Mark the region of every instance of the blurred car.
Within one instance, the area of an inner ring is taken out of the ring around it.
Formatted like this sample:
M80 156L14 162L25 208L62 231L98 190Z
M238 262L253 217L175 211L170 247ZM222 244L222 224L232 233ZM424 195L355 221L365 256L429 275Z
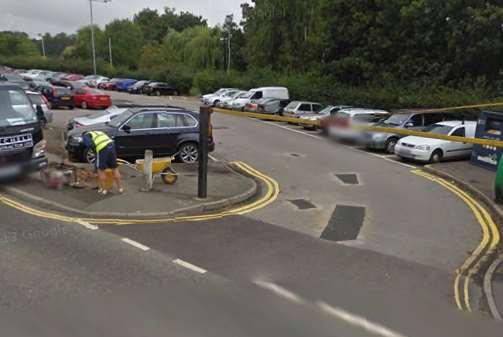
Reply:
M161 96L162 95L172 95L177 96L179 92L178 91L175 87L168 84L169 83L161 82L152 82L150 83L144 87L143 92L144 94L149 95Z
M28 90L30 87L30 81L26 81L23 77L17 74L13 73L4 73L0 75L0 81L4 82L8 82L12 84L18 85L20 87L24 90Z
M205 100L209 99L214 96L220 96L226 92L226 91L231 90L240 90L236 88L222 88L213 93L203 95L201 99L202 99L202 102L206 104L205 101Z
M116 83L116 90L120 92L127 92L129 87L133 85L137 82L137 80L131 79L124 79Z
M432 163L440 162L445 159L460 159L469 158L472 152L473 144L469 144L445 140L436 139L411 136L407 136L398 141L395 148L395 153L398 157L416 161ZM471 138L475 138L477 123L472 121L467 122L461 121L445 121L425 128L422 131L443 135Z
M123 79L119 78L113 78L109 81L106 81L102 82L99 84L97 86L98 89L111 90L116 90L116 83L120 82Z
M415 112L403 112L397 113L382 121L378 126L388 128L407 129L420 131L425 127L441 122L451 120L457 120L451 113ZM397 134L377 132L364 132L363 144L370 149L384 150L388 153L393 154L395 153L395 147L397 143L403 136Z
M62 78L63 80L70 81L78 81L83 79L84 77L83 75L77 74L68 74Z
M66 108L72 109L75 107L73 99L73 93L70 88L53 86L51 85L41 85L43 86L35 87L34 91L41 93L49 102L52 109L63 107L68 107Z
M204 100L204 104L212 106L217 106L222 100L231 99L232 99L233 96L239 92L239 90L235 89L231 89L224 91L222 94L218 95L214 95Z
M310 121L319 121L320 125L319 128L324 129L324 133L328 133L328 129L331 119L335 116L338 111L345 109L350 109L350 106L333 106L331 105L318 112L307 114L303 114L300 118ZM304 125L304 129L317 129L317 126Z
M40 93L31 91L26 91L26 95L27 95L35 110L37 109L37 105L41 107L45 117L45 123L51 123L53 120L53 113L50 108L49 106L50 104L48 100Z
M129 87L127 91L131 94L139 94L143 93L143 91L144 87L151 83L151 81L141 80L139 81L138 81Z
M283 110L283 116L295 118L300 118L302 115L315 113L320 111L324 108L320 103L304 101L293 101L288 104Z
M97 88L99 84L105 82L110 81L111 80L107 77L98 75L97 77L88 81L90 87Z
M91 109L106 109L112 105L110 96L105 94L101 91L97 89L87 87L83 87L75 90L73 98L75 106L79 106L83 109L93 108Z
M246 106L250 101L250 97L251 93L249 92L247 92L238 96L230 102L229 103L230 107L231 105L231 109L235 110L244 111L244 110Z
M246 93L248 92L239 90L232 95L227 97L223 97L217 105L217 107L221 108L230 109L232 108L232 103L234 100L242 95L248 94Z
M363 137L364 132L356 127L361 127L374 125L391 114L388 111L372 109L349 108L351 109L347 109L339 110L335 115L332 122L329 127L328 134L336 140L346 142L361 142Z

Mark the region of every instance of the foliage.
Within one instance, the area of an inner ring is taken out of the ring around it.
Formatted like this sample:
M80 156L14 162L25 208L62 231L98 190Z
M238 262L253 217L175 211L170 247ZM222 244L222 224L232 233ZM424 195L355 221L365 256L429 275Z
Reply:
M31 41L26 33L5 31L0 33L0 56L32 56L39 55L39 51L37 45L32 41Z

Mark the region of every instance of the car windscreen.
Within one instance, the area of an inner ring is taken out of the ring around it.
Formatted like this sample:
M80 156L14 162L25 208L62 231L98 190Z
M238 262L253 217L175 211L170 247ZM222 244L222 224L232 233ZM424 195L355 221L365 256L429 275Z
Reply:
M400 126L407 121L410 117L410 115L406 114L395 114L390 117L382 122L381 124L385 125L394 126Z
M333 106L327 106L327 107L320 111L319 114L322 115L330 115L331 112L333 108Z
M295 101L294 101L290 103L286 106L285 110L286 109L294 109L298 106L299 102Z
M115 115L123 113L128 110L125 108L111 108L106 110L98 112L87 117L87 118L92 119L98 119L102 117L107 116L112 114Z
M134 113L133 111L126 111L114 119L108 124L113 127L118 127L121 125L131 117Z
M31 103L36 105L40 105L44 104L44 102L41 95L39 94L27 94L28 98L30 99Z
M453 127L445 125L440 124L436 124L425 128L423 131L426 132L434 133L436 134L447 135L452 131Z
M37 122L37 117L30 101L23 91L12 89L10 90L0 90L0 127L25 125Z

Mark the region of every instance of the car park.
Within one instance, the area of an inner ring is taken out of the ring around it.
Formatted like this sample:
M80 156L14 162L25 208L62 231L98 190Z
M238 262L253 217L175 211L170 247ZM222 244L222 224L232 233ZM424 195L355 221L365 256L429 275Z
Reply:
M151 81L141 80L142 81L138 81L129 87L127 91L131 94L142 94L145 86L151 83Z
M147 95L153 95L157 96L168 95L172 95L177 96L179 92L178 91L175 87L168 84L169 83L161 82L152 82L145 86L143 90L143 93Z
M73 98L75 106L79 106L83 109L89 109L87 108L96 109L105 109L111 106L112 104L110 96L95 88L84 87L75 90L74 93Z
M287 117L300 118L302 115L315 113L321 111L324 107L319 103L304 101L293 101L286 106L283 111L283 115Z
M159 157L176 155L178 159L185 163L194 163L198 161L199 157L199 114L194 112L177 108L148 109L142 108L132 108L107 123L78 128L69 132L66 145L70 158L81 161L92 161L94 157L93 150L84 145L82 136L85 131L101 131L113 138L118 156L125 159L136 159L144 157L145 150L149 149L153 151L155 157ZM215 147L212 133L210 128L209 137L209 150L213 151Z
M359 130L358 127L362 127L375 125L381 120L391 115L388 111L373 109L349 108L351 109L343 109L338 111L333 118L333 122L329 125L328 134L329 136L339 141L357 143L361 142L363 135L363 131Z
M408 136L399 140L395 148L395 154L401 158L422 162L436 163L444 160L469 158L472 152L473 144L444 140L412 136ZM477 123L473 121L445 121L425 128L423 131L443 135L471 138L475 138Z
M43 122L43 124L47 123L51 123L53 120L53 113L49 106L50 105L47 99L41 94L37 92L29 91L25 91L26 94L32 104L33 108L36 110L40 106L44 114L45 119Z
M426 127L443 121L456 120L450 113L420 112L401 112L394 114L387 119L379 123L378 126L388 128L406 129L420 131ZM393 154L398 140L404 136L396 134L379 132L364 132L363 143L368 149L384 150L388 153Z
M129 87L130 87L136 83L137 81L138 80L130 79L124 79L116 83L116 90L120 92L127 92Z
M64 107L71 109L75 107L73 99L73 93L71 89L64 87L60 87L48 85L44 85L35 88L34 91L40 92L49 102L52 109Z

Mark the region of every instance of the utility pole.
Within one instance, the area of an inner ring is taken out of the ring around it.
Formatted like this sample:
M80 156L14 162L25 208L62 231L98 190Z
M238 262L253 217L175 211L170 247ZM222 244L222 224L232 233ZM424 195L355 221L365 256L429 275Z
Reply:
M113 63L112 46L112 40L110 36L108 40L109 44L109 58L111 67L113 67Z
M38 34L41 38L42 49L43 57L46 57L46 50L45 45L44 38L42 34Z
M96 55L95 38L94 29L93 8L93 1L101 2L106 3L111 2L111 0L89 0L90 12L91 35L92 56L93 64L93 72L95 76L97 73Z
M231 54L232 56L231 47L232 30L233 20L233 15L227 15L225 21L225 26L227 26L228 54L227 71L230 72L231 68Z

